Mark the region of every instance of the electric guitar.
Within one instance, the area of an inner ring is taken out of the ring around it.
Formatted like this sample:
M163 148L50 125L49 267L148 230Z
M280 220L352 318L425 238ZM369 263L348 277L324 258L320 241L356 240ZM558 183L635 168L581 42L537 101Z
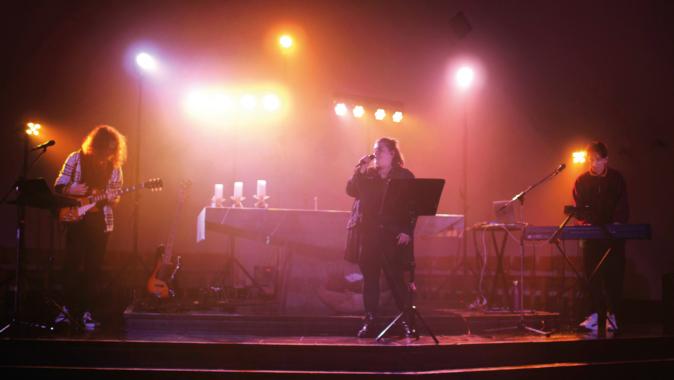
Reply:
M176 232L183 206L187 197L189 189L191 186L191 181L181 181L177 205L174 219L165 245L160 245L157 249L157 258L155 268L147 282L147 290L150 294L162 299L175 296L172 285L176 275L181 265L181 257L177 256L175 264L172 259L172 255Z
M59 209L59 221L68 223L82 220L86 213L90 211L96 207L98 203L107 199L109 195L105 192L99 192L94 190L91 195L79 197L67 197L79 201L79 206L67 207ZM113 192L113 195L120 196L124 194L142 189L148 189L152 191L161 191L163 186L163 182L160 178L155 178L142 183L126 187Z

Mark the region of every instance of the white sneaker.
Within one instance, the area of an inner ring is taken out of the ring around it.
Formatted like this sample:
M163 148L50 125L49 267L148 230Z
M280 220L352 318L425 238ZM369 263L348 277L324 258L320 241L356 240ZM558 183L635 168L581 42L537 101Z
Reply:
M597 326L598 322L597 323L598 317L598 313L594 313L590 315L583 321L578 325L589 330L597 330Z
M70 314L68 308L65 306L63 306L60 312L54 320L55 325L56 324L70 324L70 317L69 319Z
M88 311L83 314L82 319L82 323L85 329L88 330L92 330L101 325L100 324L99 322L94 320L92 316L91 312Z
M594 313L589 316L582 322L578 326L583 327L596 333L598 329L598 313ZM614 332L618 330L618 327L616 319L615 314L607 312L606 327L606 331Z

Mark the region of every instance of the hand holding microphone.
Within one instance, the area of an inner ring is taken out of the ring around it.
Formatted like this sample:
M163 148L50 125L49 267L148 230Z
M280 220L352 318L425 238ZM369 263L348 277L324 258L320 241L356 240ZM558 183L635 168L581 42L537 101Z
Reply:
M354 168L359 169L360 173L365 173L366 170L371 161L375 158L375 154L370 154L361 158L360 162Z

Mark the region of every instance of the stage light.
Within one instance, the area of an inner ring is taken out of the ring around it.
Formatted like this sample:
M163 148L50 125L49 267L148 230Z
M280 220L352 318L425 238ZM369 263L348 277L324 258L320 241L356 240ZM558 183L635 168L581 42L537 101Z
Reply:
M392 117L392 121L396 123L398 123L402 122L403 118L403 114L401 111L397 111L393 113Z
M25 132L29 135L37 136L40 132L41 127L42 128L40 124L30 122L26 124L26 128Z
M218 118L224 115L233 108L233 102L230 96L220 89L197 89L190 92L187 96L184 103L186 111L193 116L201 118Z
M468 89L472 85L475 75L474 70L467 66L463 66L457 70L455 78L457 84L460 88L464 89Z
M293 45L293 38L289 35L285 34L279 37L279 44L282 49L290 49Z
M158 64L155 58L147 53L143 52L136 55L136 63L143 71L150 72L156 72L158 68Z
M280 106L280 100L278 96L274 94L268 94L263 97L262 101L264 109L268 110L269 111L273 111L277 110Z
M256 106L257 104L257 100L255 96L250 94L246 94L241 97L240 101L241 105L245 110L249 111L253 110Z
M345 103L337 103L334 107L334 111L336 115L341 117L346 116L346 115L348 111L347 107Z
M362 118L365 113L365 111L364 107L360 105L356 105L353 109L352 112L354 117L358 118Z
M386 116L386 112L384 109L380 108L378 109L377 109L374 115L376 120L384 120Z
M586 162L587 154L585 151L578 151L572 153L573 163L576 164L583 164Z

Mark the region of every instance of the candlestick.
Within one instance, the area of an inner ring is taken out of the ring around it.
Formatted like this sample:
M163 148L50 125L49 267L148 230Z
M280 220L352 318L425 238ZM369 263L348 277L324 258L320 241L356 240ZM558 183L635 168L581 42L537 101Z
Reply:
M223 195L223 184L215 184L214 187L214 194L211 200L211 207L223 207L224 200Z
M257 180L257 196L260 197L264 197L266 194L266 180Z
M243 182L239 181L235 181L237 182L234 182L234 187L233 196L229 198L233 201L233 207L243 207L243 200L245 200L245 197L243 197Z

